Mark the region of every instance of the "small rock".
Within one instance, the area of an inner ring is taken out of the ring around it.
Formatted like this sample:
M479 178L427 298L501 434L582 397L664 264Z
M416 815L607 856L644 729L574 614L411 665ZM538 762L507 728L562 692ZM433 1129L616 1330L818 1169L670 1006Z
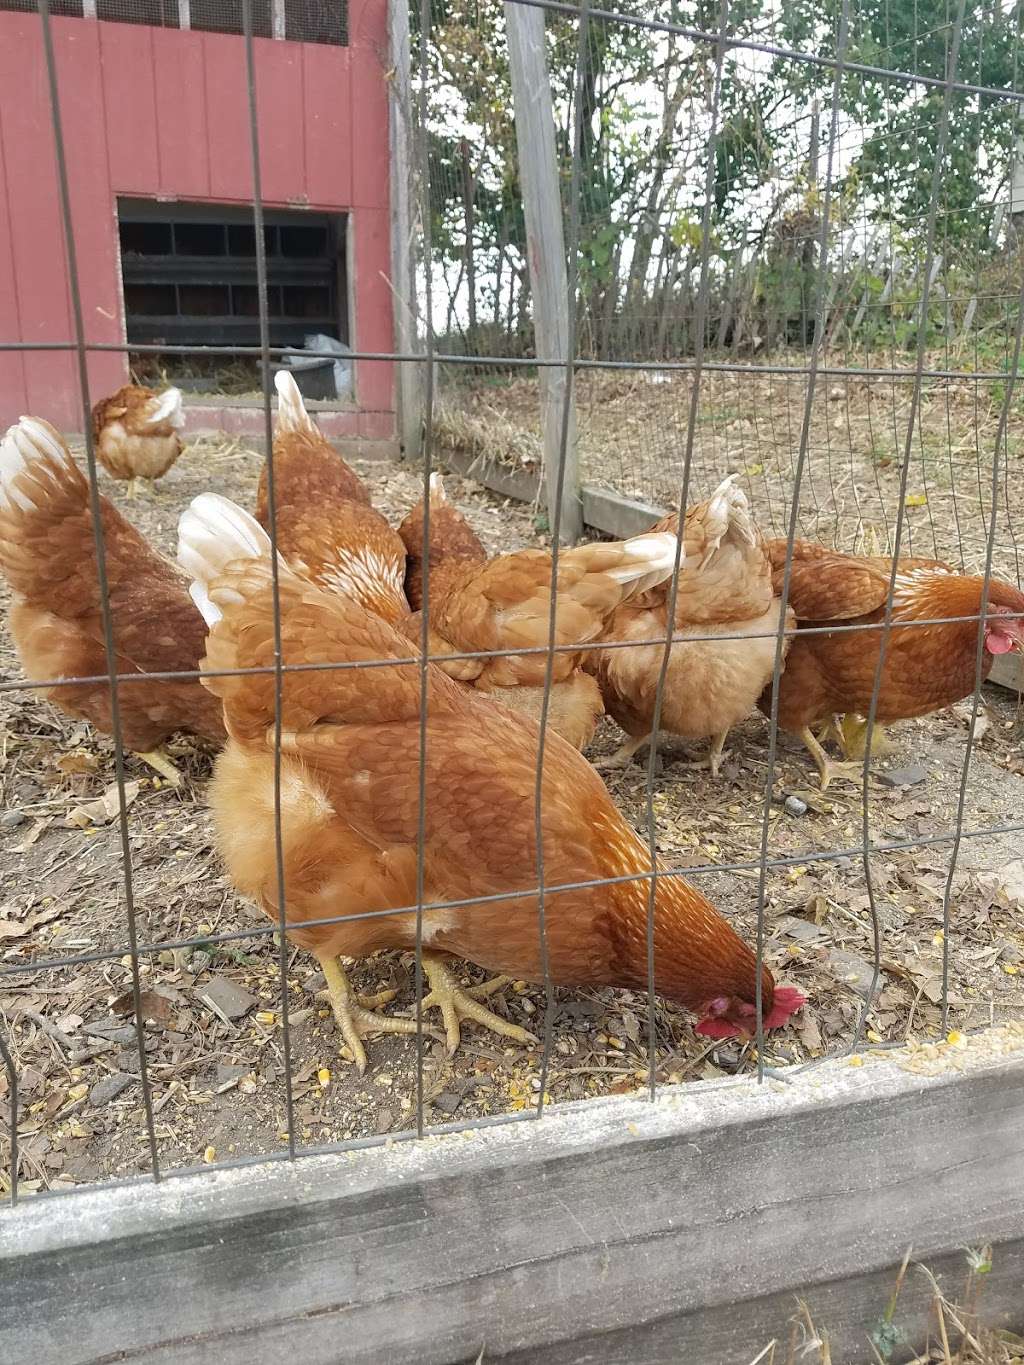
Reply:
M199 989L197 993L199 999L225 1015L228 1019L233 1021L241 1018L251 1010L257 1003L256 997L225 976L214 976Z
M463 1096L452 1091L445 1091L436 1096L432 1102L433 1106L445 1114L451 1116L455 1114L462 1102Z
M904 768L881 771L877 773L878 779L882 784L891 787L904 787L917 785L927 780L929 774L927 769L922 765L916 764Z
M111 1021L98 1021L83 1024L83 1030L87 1036L95 1037L112 1042L121 1043L131 1042L136 1039L136 1031L134 1027Z
M212 960L211 954L203 950L196 950L193 953L188 964L188 970L192 973L196 975L200 974L208 969Z
M1014 945L1010 944L1006 944L1001 949L999 955L999 960L1012 964L1019 964L1024 961L1024 953Z
M231 1065L221 1064L217 1066L216 1081L218 1086L224 1085L233 1081L237 1081L250 1072L252 1068L241 1065Z
M791 815L797 817L802 816L807 813L808 808L807 804L799 798L789 794L785 799L783 805L786 812Z
M837 948L831 950L829 954L837 979L861 996L865 998L869 995L874 975L874 969L871 963L859 956L846 950Z
M11 829L18 827L26 821L27 817L21 810L9 810L0 815L0 828Z
M133 1077L121 1072L115 1072L106 1076L94 1085L90 1093L90 1102L97 1107L107 1104L123 1091L133 1081Z

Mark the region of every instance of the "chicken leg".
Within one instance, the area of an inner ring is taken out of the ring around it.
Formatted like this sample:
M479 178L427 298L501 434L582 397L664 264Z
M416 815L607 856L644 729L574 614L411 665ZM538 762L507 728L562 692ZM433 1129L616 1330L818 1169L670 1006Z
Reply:
M422 1000L422 1010L432 1007L439 1008L444 1022L449 1052L454 1052L460 1044L460 1019L471 1019L498 1034L525 1044L537 1043L534 1035L502 1018L478 1002L492 994L510 979L504 975L465 990L457 985L451 975L445 957L425 951L422 955L423 968L432 989Z
M852 713L843 716L839 725L839 741L847 759L863 760L867 750L867 720ZM876 723L872 730L870 749L870 756L874 758L892 752L892 746L882 726Z
M610 756L593 760L593 767L599 771L608 771L626 768L637 752L651 741L651 735L647 733L637 737L633 737L623 742L617 750Z
M825 792L834 777L841 776L852 781L863 776L863 765L855 762L835 763L831 761L809 726L800 731L800 738L813 757L820 776L820 791Z
M161 748L148 751L136 751L135 756L156 771L171 785L177 787L181 782L181 775L165 752Z
M366 1071L367 1059L361 1039L375 1032L417 1034L416 1020L381 1015L361 1004L353 993L345 971L336 957L317 955L326 980L327 990L337 1025L344 1041L351 1052L355 1066L360 1074Z
M453 1053L460 1044L460 1019L471 1019L498 1034L525 1044L536 1043L534 1035L502 1018L478 1002L506 984L509 978L501 976L467 989L460 988L453 979L443 956L425 951L422 956L423 971L432 989L422 998L421 1011L436 1007L441 1010L448 1050ZM327 983L327 990L338 1027L360 1073L365 1071L367 1060L361 1039L376 1031L414 1035L418 1032L415 1019L380 1014L366 1006L387 1002L389 992L369 1000L354 996L346 973L337 958L317 955Z

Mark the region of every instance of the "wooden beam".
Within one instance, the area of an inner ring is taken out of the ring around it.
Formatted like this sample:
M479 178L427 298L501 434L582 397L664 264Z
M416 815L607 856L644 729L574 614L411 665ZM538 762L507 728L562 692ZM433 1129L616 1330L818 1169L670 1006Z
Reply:
M545 46L545 18L543 9L506 0L505 9L518 154L519 174L527 239L527 253L531 284L536 352L538 359L570 361L567 272L553 106ZM549 520L554 525L567 383L566 369L546 366L539 369L544 437L545 467ZM583 525L579 480L575 407L570 401L561 515L561 538L570 545L580 538Z
M497 1360L573 1365L641 1360L650 1365L748 1365L772 1338L787 1344L797 1295L806 1300L820 1329L829 1331L834 1361L866 1360L865 1338L882 1314L904 1251L939 1272L951 1297L963 1287L965 1246L992 1245L994 1268L981 1295L986 1327L1024 1329L1024 1032L1008 1028L969 1038L934 1076L910 1073L919 1054L890 1053L822 1064L782 1082L729 1079L667 1088L655 1105L635 1096L557 1106L540 1122L509 1122L468 1132L280 1162L26 1200L0 1218L0 1360L44 1365L133 1360L152 1365L276 1365L289 1358L311 1365ZM927 1304L914 1268L895 1320L911 1332L906 1351L923 1344Z
M1016 653L1008 653L995 656L989 676L989 681L1019 693L1024 693L1024 657Z
M400 354L420 354L418 303L416 284L416 236L413 204L419 203L413 189L416 183L410 66L409 7L407 0L389 0L390 101L389 112L392 301L395 347ZM415 460L421 456L424 414L422 362L395 361L395 378L400 450L404 458Z
M582 517L586 527L622 540L645 532L666 514L667 509L635 499L628 498L605 488L584 484L581 490ZM523 470L511 469L497 462L445 448L440 457L441 463L464 477L470 478L492 492L527 503L538 503L540 496L540 481L537 475Z

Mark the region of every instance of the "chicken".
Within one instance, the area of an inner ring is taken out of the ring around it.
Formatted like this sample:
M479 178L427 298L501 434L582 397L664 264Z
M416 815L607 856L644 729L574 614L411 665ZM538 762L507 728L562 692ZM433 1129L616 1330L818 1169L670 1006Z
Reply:
M489 560L484 546L461 513L447 498L440 474L434 472L429 477L430 541L429 554L431 598L435 600L444 594L447 577L452 572L458 574L466 564L484 565ZM407 551L406 594L413 611L419 611L422 606L424 527L424 507L422 499L401 523L398 530Z
M830 724L833 718L868 715L882 640L892 561L846 555L803 542L795 542L788 599L797 616L798 629L779 688L778 725L801 738L813 756L825 790L835 772L813 729ZM875 716L881 726L941 709L972 693L975 683L977 634L984 582L981 577L955 574L938 560L901 560L895 581L892 618ZM1024 623L1011 614L1024 612L1024 594L1008 584L992 579L989 590L981 678L987 678L995 654L1024 649ZM768 543L777 591L783 586L786 541ZM878 625L878 631L828 631L829 626ZM863 735L856 723L845 727L848 744ZM770 714L772 694L770 686L760 699L761 710ZM932 625L911 626L913 621L935 621Z
M108 674L89 487L58 432L45 421L24 416L0 442L0 566L14 594L8 623L27 677L41 680ZM188 584L177 567L159 555L104 497L100 501L118 674L198 670L206 633L203 620L189 596ZM172 731L184 728L219 744L225 736L220 705L195 679L125 683L118 688L123 743L174 783L179 777L167 758L154 750ZM86 718L101 731L112 731L110 687L104 682L42 688L43 695L70 714Z
M180 389L170 388L159 394L148 388L128 384L111 396L96 403L92 411L92 429L96 459L114 479L129 481L128 496L134 497L138 478L152 482L164 475L178 459L182 449L179 433L186 424Z
M374 1030L413 1032L412 1019L385 1019L356 1002L338 958L414 947L417 888L422 684L417 663L284 673L281 721L281 838L290 936L322 963L339 1029L359 1067L366 1065L361 1038ZM473 1018L506 1036L525 1041L529 1037L453 984L445 955L456 954L489 969L534 981L544 979L536 905L535 787L536 727L428 665L426 673L423 966L432 989L422 1004L441 1008L450 1047L458 1045L460 1016ZM263 674L224 677L218 671L270 664L274 638L268 541L252 519L222 497L204 494L182 515L178 559L194 579L193 593L209 625L207 686L223 700L229 739L210 791L220 850L234 885L276 919L279 914L273 821L274 679ZM636 879L547 893L545 919L551 978L556 984L646 987L649 848L620 816L598 774L569 744L552 736L543 773L544 872L548 887L635 875ZM658 879L654 913L655 989L704 1016L700 1027L714 1036L750 1033L755 1024L755 955L702 895L678 876ZM348 597L323 592L280 568L281 639L286 666L331 659L354 663L403 657L407 643L399 633ZM764 1026L780 1025L804 999L793 988L777 987L767 967L760 975ZM501 898L459 907L449 902L490 895Z
M673 640L663 694L660 729L688 739L711 737L709 757L701 762L717 777L728 731L756 708L757 700L774 670L781 604L773 591L770 564L744 494L729 476L707 502L692 507L685 517L683 557L676 601ZM603 766L621 766L651 738L658 684L664 657L663 643L593 651L587 663L598 678L606 710L631 737ZM667 637L670 584L664 584L641 601L624 605L611 617L603 637L605 641L649 641ZM670 515L654 529L677 531L678 516ZM787 615L787 629L794 625L792 614Z
M525 550L481 562L469 539L480 545L467 526L460 544L449 531L461 518L446 502L439 477L431 477L431 509L440 513L440 544L431 527L432 561L429 578L430 654L531 649L544 652L511 655L440 663L443 670L529 717L539 719L542 710L550 630L552 555L543 550ZM622 603L654 587L671 574L675 556L676 536L666 532L614 543L596 543L563 550L558 558L555 645L579 647L554 654L548 725L579 750L588 745L604 709L596 682L581 668L585 647L599 637L609 616ZM422 522L417 508L400 529L415 572L422 566ZM401 628L409 639L420 641L419 612Z
M399 536L371 505L369 495L358 476L326 440L309 417L293 376L281 369L274 376L279 399L273 455L276 545L292 569L328 590L351 593L366 608L394 622L410 614L404 593L405 549ZM265 529L270 527L267 472L262 470L257 497L257 518Z

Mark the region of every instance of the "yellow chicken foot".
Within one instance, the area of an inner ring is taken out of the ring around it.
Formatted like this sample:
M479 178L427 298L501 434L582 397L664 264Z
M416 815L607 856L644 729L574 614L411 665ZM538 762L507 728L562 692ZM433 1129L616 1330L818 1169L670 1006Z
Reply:
M170 784L176 787L181 784L181 775L164 751L158 749L148 751L136 751L135 756L156 771Z
M851 713L843 716L838 728L839 741L847 759L862 760L866 755L867 720ZM878 757L892 752L892 746L885 733L883 727L876 723L871 735L871 758Z
M800 738L811 754L818 769L820 777L820 791L825 792L833 778L840 776L851 781L859 780L863 774L863 765L856 763L835 763L831 761L809 727L805 727L800 733Z
M599 771L607 771L626 768L639 750L650 743L651 737L649 733L626 741L610 756L593 760L593 767Z
M675 765L689 769L709 769L712 777L717 779L722 762L730 755L723 749L729 732L727 729L711 737L709 751L705 757L698 759L680 761Z
M361 1039L375 1032L417 1034L416 1020L380 1015L365 1007L353 993L346 974L337 958L317 955L326 980L328 993L337 1025L344 1041L352 1053L355 1066L361 1075L365 1071L367 1060Z
M444 1022L449 1053L454 1052L460 1044L460 1019L470 1019L500 1035L525 1044L537 1043L534 1035L502 1018L479 1003L479 999L486 998L508 982L510 978L501 976L467 989L458 986L451 975L445 958L425 951L422 955L423 970L432 988L422 1001L421 1010L433 1007L439 1008Z

